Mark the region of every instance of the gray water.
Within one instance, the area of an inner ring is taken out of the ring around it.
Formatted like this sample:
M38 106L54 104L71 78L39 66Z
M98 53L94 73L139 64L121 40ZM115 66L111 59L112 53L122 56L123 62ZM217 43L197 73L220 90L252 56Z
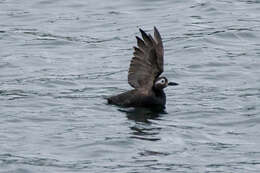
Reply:
M0 0L0 173L83 172L98 173L103 172L126 173L211 172L229 172L240 173L259 172L260 168L260 15L260 0L221 0L216 2L207 0L145 0L121 1L103 0L74 1L28 0L19 1L11 0ZM142 28L150 34L153 30L153 26L157 26L162 36L165 49L165 75L169 80L179 82L179 86L166 88L167 100L165 113L158 113L142 109L124 109L106 104L105 97L131 89L127 82L127 73L132 54L132 48L136 43L135 36L140 34L137 28Z

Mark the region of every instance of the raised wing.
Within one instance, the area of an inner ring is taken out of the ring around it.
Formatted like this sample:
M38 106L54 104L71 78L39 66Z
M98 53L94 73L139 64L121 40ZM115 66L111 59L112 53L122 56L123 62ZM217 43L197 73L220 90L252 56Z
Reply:
M149 34L148 36L141 28L140 30L143 40L141 38L137 37L136 36L137 42L137 47L134 47L134 56L131 61L129 70L128 75L128 82L132 87L137 88L151 88L153 85L154 79L156 79L163 71L163 59L164 53L162 40L160 34L157 29L158 28L154 27L154 38Z

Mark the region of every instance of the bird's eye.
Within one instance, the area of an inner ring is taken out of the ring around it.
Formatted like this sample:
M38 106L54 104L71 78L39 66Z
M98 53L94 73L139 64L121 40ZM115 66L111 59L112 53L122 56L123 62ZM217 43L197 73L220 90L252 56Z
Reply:
M162 80L160 81L163 85L165 83L165 79L161 79Z

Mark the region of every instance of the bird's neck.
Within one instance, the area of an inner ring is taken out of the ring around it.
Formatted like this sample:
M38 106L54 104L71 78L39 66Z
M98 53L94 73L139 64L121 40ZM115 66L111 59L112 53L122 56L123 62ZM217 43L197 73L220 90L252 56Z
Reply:
M162 96L166 95L165 94L163 89L159 89L153 88L155 95L159 97Z

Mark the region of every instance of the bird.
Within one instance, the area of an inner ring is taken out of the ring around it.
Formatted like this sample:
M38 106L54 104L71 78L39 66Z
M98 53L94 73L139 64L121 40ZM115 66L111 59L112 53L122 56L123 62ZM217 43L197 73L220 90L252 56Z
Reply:
M128 82L134 89L125 92L120 94L108 97L107 100L108 104L111 104L123 107L137 107L154 108L165 109L166 99L166 95L163 89L169 86L174 86L179 84L175 82L169 82L165 76L160 76L164 70L164 49L162 39L158 29L154 26L154 37L140 29L139 30L141 34L142 39L136 35L137 42L137 46L132 47L134 50L133 55L128 72Z

